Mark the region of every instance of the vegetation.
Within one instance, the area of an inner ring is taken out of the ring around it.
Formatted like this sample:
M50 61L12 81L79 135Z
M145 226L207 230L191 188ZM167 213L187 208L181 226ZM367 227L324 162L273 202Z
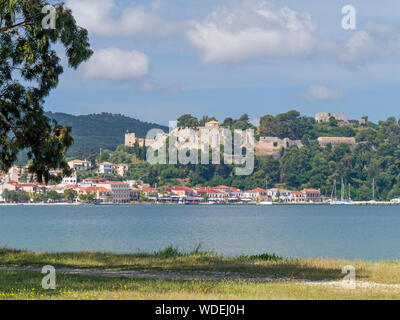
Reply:
M88 193L90 194L80 194L79 196L79 200L82 202L91 203L95 201L96 199L96 195L92 193Z
M168 133L168 127L152 123L143 122L139 120L118 114L104 113L99 114L81 115L77 116L63 113L57 113L47 112L46 116L57 121L60 125L73 127L71 134L74 139L74 143L70 148L68 152L68 156L74 156L78 158L86 158L92 153L99 154L100 148L115 151L118 145L124 144L124 135L128 130L135 133L137 137L145 137L148 131L155 128L161 129Z
M309 117L300 117L300 112L293 110L286 113L280 114L276 116L269 115L265 115L260 118L260 136L272 136L282 138L289 138L295 140L301 140L306 133L313 128L313 126L315 123L314 119Z
M63 194L61 194L53 190L48 190L44 188L38 193L30 193L22 190L14 191L9 190L5 189L2 193L2 197L4 198L6 202L11 203L26 203L31 201L38 202L54 202L67 201L74 202L77 198L77 193L74 189L69 189L65 190ZM86 201L95 200L91 198L86 198L84 200Z
M20 150L27 150L27 155L31 162L30 172L36 174L39 181L45 180L47 182L50 178L49 169L54 168L62 168L65 174L71 172L64 158L67 150L73 143L70 126L62 127L44 115L43 108L44 100L57 85L59 77L63 72L60 59L57 54L56 50L65 49L66 59L70 67L76 68L93 54L89 47L87 31L77 26L70 10L66 9L63 3L56 5L56 29L42 29L42 20L45 16L41 10L48 2L44 0L2 0L0 4L0 170L7 171L16 160Z
M172 246L149 255L145 253L126 255L106 253L36 253L7 249L0 249L0 266L12 266L13 270L0 270L0 299L399 299L400 290L395 288L372 286L366 289L347 290L341 287L324 284L313 285L292 280L324 280L341 281L344 276L341 272L343 266L350 265L355 267L357 281L381 284L400 284L399 261L386 261L376 262L311 259L285 259L268 254L230 258L220 257L211 252L205 252L197 248L187 253L182 253ZM143 270L159 272L173 272L177 274L192 275L199 271L210 272L211 278L207 280L183 280L141 279L118 276L108 277L101 274L102 269L127 272L129 270ZM96 269L100 274L72 275L57 273L57 289L45 291L41 287L42 274L38 271L21 270L17 267L42 267L50 264L58 268L77 268L88 271ZM238 274L248 280L218 280L212 278L212 272L225 272ZM250 281L254 277L277 279L269 282L261 283Z
M18 203L29 202L31 198L30 199L30 195L27 192L23 191L11 191L6 189L6 190L3 191L2 196L5 200L7 202Z
M122 277L110 277L94 275L73 275L57 274L57 290L43 290L40 284L44 275L39 272L27 271L8 271L0 270L0 300L194 300L239 300L243 299L262 300L292 300L296 299L309 300L364 300L389 299L398 300L400 295L398 290L390 290L377 288L348 290L343 288L323 285L314 285L285 281L278 281L262 283L236 280L232 281L204 280L170 280L138 279Z
M384 201L400 196L400 127L395 118L391 117L376 124L369 122L363 125L353 121L347 126L341 125L334 119L326 123L317 123L310 117L300 117L296 110L275 116L266 115L261 118L260 125L256 130L257 136L272 135L302 140L303 147L292 146L281 151L281 159L275 159L271 156L256 157L254 171L251 176L234 176L234 165L219 164L215 165L151 165L144 161L146 146L135 145L131 148L120 145L115 152L105 151L99 160L129 164L128 179L141 179L153 186L180 185L189 187L227 185L243 189L252 189L258 187L264 187L267 180L269 186L275 186L292 190L310 187L320 189L323 194L330 196L335 180L339 191L341 179L344 179L347 196L349 183L352 200L370 200L372 196L372 181L375 180L375 195ZM330 145L321 148L316 139L321 136L355 137L358 145L354 148L342 143L334 148ZM198 125L199 121L191 115L185 115L179 118L180 126ZM225 119L224 124L233 127L247 121L245 114L239 120ZM203 121L215 118L204 116ZM248 127L248 121L244 128Z
M206 115L200 120L190 114L185 114L177 119L178 123L177 122L178 127L189 128L196 128L202 126L206 123L210 121L214 121L217 119L214 117L210 117ZM225 119L222 125L228 128L233 129L240 129L244 130L249 129L255 127L249 122L249 118L247 114L243 114L239 119L234 120L229 117Z

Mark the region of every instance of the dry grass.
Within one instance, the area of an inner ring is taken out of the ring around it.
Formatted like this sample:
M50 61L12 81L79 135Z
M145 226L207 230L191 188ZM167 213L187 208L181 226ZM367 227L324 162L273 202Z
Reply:
M246 256L231 258L220 257L210 252L203 252L195 249L192 253L184 254L180 253L171 246L162 251L151 254L137 254L123 255L108 253L90 253L86 252L70 253L32 253L24 251L5 249L0 249L0 265L25 266L37 266L52 265L58 267L100 268L170 270L187 272L194 271L207 271L238 272L246 274L255 274L295 279L326 280L341 280L344 276L341 272L343 266L350 265L355 266L357 280L391 284L400 284L400 261L367 262L363 261L351 261L327 259L283 259L272 255Z
M159 280L137 279L104 277L98 276L57 275L57 290L43 290L40 285L43 275L38 272L22 271L0 271L0 300L18 300L35 299L46 300L50 299L71 300L114 300L121 299L144 300L181 300L202 299L206 300L233 299L275 299L330 299L334 300L341 299L400 299L400 291L384 290L375 288L350 290L323 286L312 286L301 283L285 282L257 283L242 281L204 281L182 280Z

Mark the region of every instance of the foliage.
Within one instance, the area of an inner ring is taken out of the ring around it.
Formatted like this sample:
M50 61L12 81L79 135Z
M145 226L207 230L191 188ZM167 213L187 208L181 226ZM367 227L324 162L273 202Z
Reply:
M69 189L64 190L64 194L63 195L64 199L74 202L78 196L77 190L76 192L75 190L71 188Z
M261 136L270 136L282 138L289 138L295 140L301 140L306 133L311 129L315 123L314 119L309 117L300 117L300 113L298 111L292 110L291 111L274 116L270 115L265 115L260 118L260 132Z
M190 114L185 114L183 115L177 119L178 123L177 122L178 127L189 128L196 128L199 126L199 122L198 119Z
M88 193L90 194L81 194L79 195L79 199L81 202L90 203L95 202L96 199L96 195L92 193Z
M340 191L340 181L344 180L346 198L350 192L352 200L370 200L372 196L372 180L375 179L375 195L384 200L400 197L400 128L398 123L393 117L375 124L369 121L366 127L354 123L347 126L339 126L335 120L327 123L316 123L312 118L300 117L298 112L291 111L287 113L275 116L265 116L261 123L261 127L267 123L273 124L271 129L276 135L294 134L290 137L297 139L302 138L304 144L302 148L292 146L284 150L279 160L269 156L255 158L254 173L249 176L234 176L234 165L219 164L199 165L154 165L141 161L135 161L129 162L129 156L133 153L132 148L118 147L116 153L109 153L109 159L118 160L125 159L129 164L128 179L141 179L152 186L183 185L192 187L201 186L208 186L227 185L246 190L258 187L265 188L267 182L269 187L276 186L292 190L310 187L320 189L322 194L327 196L331 195L334 183L336 180L336 189ZM344 143L334 148L330 145L321 148L316 140L319 135L335 135L340 136L354 136L359 144L353 149ZM231 126L238 120L227 118L224 123ZM297 129L293 131L289 128L293 124ZM206 115L203 119L211 119Z
M39 181L45 180L47 182L50 178L49 169L54 168L62 168L65 174L70 173L69 168L64 158L67 149L72 145L71 128L67 126L62 127L44 115L43 108L44 99L58 84L59 76L64 72L55 48L64 48L69 67L76 68L93 54L89 47L87 31L77 26L70 10L65 8L63 3L56 5L56 29L46 30L42 28L41 23L44 16L41 11L48 1L40 0L2 0L0 6L0 170L8 170L15 161L20 150L27 149L27 156L31 161L30 172L36 174Z
M168 132L168 127L159 125L154 123L143 122L139 120L118 114L104 113L99 114L81 115L77 116L63 113L57 113L47 112L46 116L57 121L60 125L73 127L71 134L74 139L74 143L69 150L68 155L72 155L81 158L87 157L91 151L98 154L100 149L107 149L112 151L116 150L117 146L124 143L124 135L128 130L135 133L137 137L145 137L148 131L155 128Z
M17 191L7 190L7 189L3 191L2 196L5 200L7 202L18 203L25 202L29 202L30 198L29 194L27 192L23 191Z

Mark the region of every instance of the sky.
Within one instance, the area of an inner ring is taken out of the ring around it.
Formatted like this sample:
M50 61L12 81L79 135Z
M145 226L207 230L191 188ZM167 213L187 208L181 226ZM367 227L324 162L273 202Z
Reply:
M400 63L400 0L377 1L373 0L282 0L278 1L250 0L156 0L151 1L117 0L66 0L66 6L71 9L79 25L87 29L94 55L74 71L66 66L58 86L47 99L45 109L49 111L83 114L106 112L119 113L145 121L167 124L186 112L200 117L204 115L213 116L222 121L227 117L237 118L245 112L254 121L264 114L276 114L295 109L304 115L313 116L317 112L345 113L347 119L358 119L367 114L372 121L383 120L390 116L400 117ZM343 28L342 19L348 24L348 11L342 14L342 8L349 4L355 8L355 29ZM61 58L66 54L59 51Z

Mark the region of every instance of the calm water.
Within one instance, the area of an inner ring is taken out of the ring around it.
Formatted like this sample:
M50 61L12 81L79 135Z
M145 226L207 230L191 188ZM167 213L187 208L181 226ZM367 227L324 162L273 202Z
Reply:
M171 244L188 251L201 243L204 249L214 249L218 253L227 256L272 252L287 257L325 257L374 260L400 258L400 207L396 206L161 206L140 205L136 206L0 206L0 246L39 251L111 251L121 253L128 253L144 251L151 252L161 249Z

